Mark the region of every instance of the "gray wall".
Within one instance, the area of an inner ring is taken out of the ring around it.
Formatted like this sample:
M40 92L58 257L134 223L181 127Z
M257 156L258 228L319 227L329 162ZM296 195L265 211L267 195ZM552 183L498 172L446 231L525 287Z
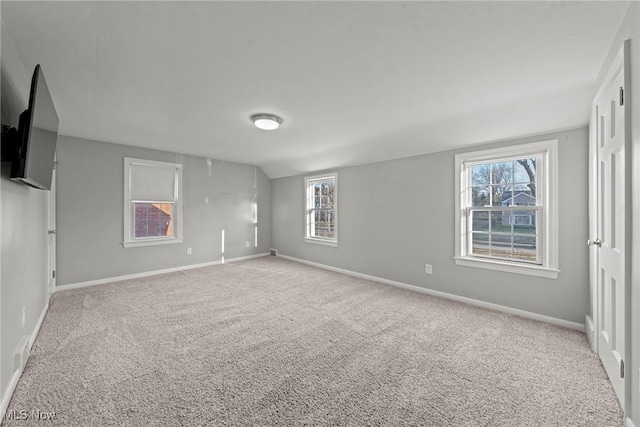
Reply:
M59 137L57 152L57 250L58 286L221 260L221 231L225 230L225 259L268 252L271 244L271 181L258 167L242 164L115 144L68 137ZM179 244L123 248L123 219L124 157L183 163L183 242ZM258 205L258 247L254 247L254 225L250 207L255 200ZM187 255L187 247L192 247L193 255ZM251 247L245 247L248 240Z
M558 279L554 280L459 266L454 264L454 156L458 151L450 151L360 166L338 169L339 243L338 248L304 243L304 175L272 180L273 230L273 246L281 254L430 289L511 307L583 324L588 300L588 253L586 245L588 226L588 132L585 128L483 146L487 148L504 145L554 139L559 139L559 226L560 234L559 263L561 271ZM433 264L433 275L425 275L425 263Z
M1 249L0 262L2 266L0 276L0 384L1 399L5 397L8 386L15 371L14 354L22 337L29 335L34 331L40 316L48 302L47 277L47 233L46 192L30 188L9 180L10 163L2 162L0 184L0 231ZM2 25L2 44L0 102L2 106L1 122L5 124L17 127L19 114L26 109L32 69L28 74L24 69ZM22 325L22 309L26 309L26 322Z

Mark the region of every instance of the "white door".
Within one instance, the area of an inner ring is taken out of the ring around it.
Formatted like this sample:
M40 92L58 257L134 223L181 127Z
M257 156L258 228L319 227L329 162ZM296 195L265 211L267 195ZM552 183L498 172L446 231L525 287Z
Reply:
M597 147L593 151L597 158L596 184L596 213L596 224L597 234L590 242L595 253L590 259L597 264L591 271L596 275L594 282L597 286L596 299L596 307L597 350L623 409L625 404L624 360L625 354L625 305L627 286L629 280L627 264L630 241L627 237L630 225L627 215L627 208L630 208L627 174L630 170L626 157L631 154L627 146L624 94L625 78L624 56L621 54L613 67L594 101L595 138Z
M47 282L49 296L55 291L56 279L56 197L55 193L56 185L56 169L54 164L52 176L51 190L47 194L46 198L47 202L48 228L48 236L47 240L48 244L47 250L48 268L48 284Z

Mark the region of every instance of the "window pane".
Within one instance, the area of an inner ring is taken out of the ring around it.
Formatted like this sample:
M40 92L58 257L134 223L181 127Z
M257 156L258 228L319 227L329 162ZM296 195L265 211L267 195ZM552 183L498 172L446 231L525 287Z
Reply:
M489 211L472 211L472 231L489 231Z
M512 216L512 212L508 210L503 211L495 211L491 212L491 224L493 232L504 232L511 233Z
M310 207L319 209L332 208L334 207L335 191L335 181L331 180L327 180L325 181L315 181L311 184L310 189L313 195L313 203Z
M514 183L525 183L536 182L536 172L537 162L535 158L526 158L514 161Z
M514 186L512 185L508 185L503 188L501 199L501 202L499 206L511 206L514 199ZM499 205L495 205L493 206L497 206Z
M513 162L499 162L476 165L472 166L471 171L472 177L472 198L474 206L503 206L503 198L507 197L511 190L512 178ZM475 192L473 188L476 188Z
M335 185L334 181L325 181L322 186L322 190L321 207L324 208L333 208L334 206Z
M510 161L506 162L501 162L491 163L491 185L500 185L504 186L508 185L512 183L512 173L513 163Z
M509 185L512 181L512 174L513 162L507 161L509 162L499 162L474 165L471 169L472 179L471 186L488 185Z
M315 210L311 212L312 217L312 221L310 225L311 229L311 237L334 238L335 236L335 216L333 210Z
M490 183L490 164L482 164L480 165L476 165L472 166L471 170L472 176L472 186L488 186Z
M515 184L513 190L513 196L506 201L508 206L536 206L536 188L535 184L531 183L521 183L519 184Z
M518 260L522 260L532 262L536 262L538 258L537 253L537 238L534 236L530 237L520 236L514 236L514 258Z
M480 207L489 206L490 200L490 195L489 186L476 186L472 188L472 206L476 207Z
M506 184L500 184L496 185L490 185L491 201L491 206L499 207L504 205L506 199L509 199L511 196L511 186Z
M312 185L313 199L313 203L312 207L316 208L320 208L321 192L321 183L319 182L314 182Z
M534 210L518 210L513 212L513 216L514 230L515 233L534 234L536 233L536 218L537 212Z
M516 210L490 211L475 210L471 212L472 218L472 232L471 253L474 255L487 256L500 259L534 262L538 262L537 241L536 219L537 211L533 210Z
M489 243L489 233L472 233L472 245L471 252L473 255L490 256Z
M173 203L134 203L134 211L135 209L134 222L135 238L160 237L173 236L172 218L173 214Z
M511 258L511 254L512 238L511 234L497 233L491 233L491 247L493 256L497 256L503 258Z
M491 233L491 244L490 248L492 257L504 259L512 259L512 236L509 234L495 233Z

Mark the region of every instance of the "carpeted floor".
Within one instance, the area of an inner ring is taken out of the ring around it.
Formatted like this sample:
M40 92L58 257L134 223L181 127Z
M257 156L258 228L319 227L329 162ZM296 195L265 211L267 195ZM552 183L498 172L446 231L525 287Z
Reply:
M3 426L31 425L66 426L299 426L303 425L468 426L621 426L623 422L619 405L598 358L590 350L584 333L432 297L272 257L265 258L56 293L7 413L56 412L53 421L5 420Z

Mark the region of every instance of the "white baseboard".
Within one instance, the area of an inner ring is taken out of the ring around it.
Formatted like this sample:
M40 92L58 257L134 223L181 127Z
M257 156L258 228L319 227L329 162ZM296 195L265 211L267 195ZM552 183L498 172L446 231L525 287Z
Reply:
M49 307L49 303L47 301L47 303L43 309L35 327L29 338L28 346L29 350L29 354L34 343L40 330Z
M64 285L56 286L55 292L59 292L62 291L115 282L157 275L206 267L228 263L236 262L271 255L268 253L262 253L258 254L228 259L223 259L205 263L195 264L159 270L132 274L108 278L94 280Z
M16 369L13 375L0 404L0 423L4 418L9 404L23 371L19 369ZM45 317L48 310L49 305L48 301L41 313L41 314L33 330L28 339L28 347L27 354L30 355L32 347L43 323Z
M405 289L434 296L457 301L480 307L515 315L522 317L544 322L583 332L585 331L585 325L582 324L522 310L470 298L433 290L417 286L356 272L313 262L289 256L278 254L277 256L285 259L340 273Z
M0 404L0 412L1 420L4 420L7 409L16 387L22 373L20 370L16 370L13 375L9 384L8 385L6 392Z

